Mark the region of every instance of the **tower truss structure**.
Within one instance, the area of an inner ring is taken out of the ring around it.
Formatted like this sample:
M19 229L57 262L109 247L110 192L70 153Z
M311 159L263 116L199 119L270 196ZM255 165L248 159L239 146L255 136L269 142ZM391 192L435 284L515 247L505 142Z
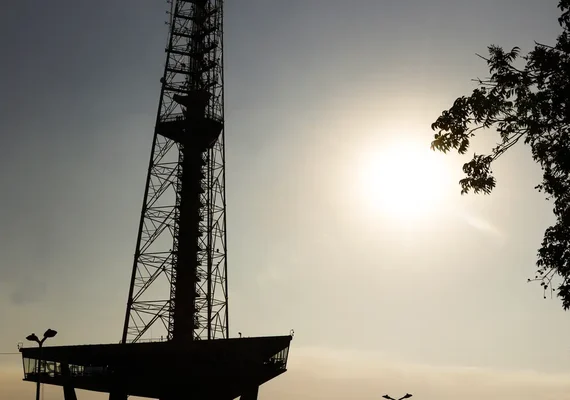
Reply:
M222 0L170 0L169 36L166 51L167 57L161 84L161 92L147 177L121 343L29 348L21 348L25 381L62 386L65 400L77 400L75 388L109 394L109 400L127 400L128 396L174 400L182 397L225 400L257 400L259 386L286 372L292 334L285 336L229 338L226 241L226 216L225 183ZM153 341L160 336L166 336L167 341Z
M228 338L228 309L226 225L224 124L223 55L223 0L171 0L168 42L166 48L166 62L161 83L161 91L133 266L122 339L122 343L142 341L159 332L171 341Z

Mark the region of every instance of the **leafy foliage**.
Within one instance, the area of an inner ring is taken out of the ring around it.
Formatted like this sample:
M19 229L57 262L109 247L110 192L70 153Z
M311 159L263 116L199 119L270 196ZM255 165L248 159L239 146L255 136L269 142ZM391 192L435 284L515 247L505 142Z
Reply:
M534 161L540 164L543 172L542 181L536 188L552 200L556 223L546 230L543 241L538 253L536 278L546 290L556 290L565 310L570 308L570 54L570 0L561 0L558 6L562 13L559 22L562 29L555 46L536 43L534 49L522 57L517 46L508 52L495 45L488 47L489 57L480 57L487 61L491 76L485 79L477 79L478 86L469 97L464 96L456 99L451 108L443 112L431 126L436 133L431 148L445 153L453 149L462 155L468 151L471 140L479 130L493 128L499 133L500 141L489 155L474 154L473 159L462 166L466 177L460 181L462 195L469 192L490 194L496 184L491 167L494 161L516 144L522 142L530 147ZM555 277L562 278L558 282L554 288Z

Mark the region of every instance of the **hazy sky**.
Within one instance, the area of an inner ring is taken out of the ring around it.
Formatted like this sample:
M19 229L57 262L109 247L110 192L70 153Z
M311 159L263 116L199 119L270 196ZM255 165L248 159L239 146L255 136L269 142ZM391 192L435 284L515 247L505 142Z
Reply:
M544 230L552 220L549 206L534 189L541 176L525 149L518 149L495 166L499 187L491 197L459 196L461 157L432 155L430 125L455 98L472 90L471 78L486 75L486 64L474 55L485 52L488 44L531 48L534 40L553 43L558 32L556 0L305 0L244 0L226 2L225 28L227 176L231 333L243 332L246 336L284 334L295 329L288 373L262 388L262 399L378 399L383 394L413 393L418 400L485 399L570 399L569 319L556 300L543 300L540 286L525 283L534 273L535 256ZM0 352L11 352L26 335L50 327L60 331L53 345L118 342L121 331L164 59L166 3L158 0L19 0L0 3L0 45L4 52L0 70L0 196ZM19 356L0 356L0 398L21 399L32 397L34 385L23 383ZM494 139L490 132L476 149L487 149ZM60 398L62 392L46 389L46 400ZM416 188L415 204L404 201L411 188ZM408 143L418 155L411 157L400 149ZM420 210L407 217L403 211L421 204ZM82 400L102 397L81 392ZM409 185L395 187L393 176Z

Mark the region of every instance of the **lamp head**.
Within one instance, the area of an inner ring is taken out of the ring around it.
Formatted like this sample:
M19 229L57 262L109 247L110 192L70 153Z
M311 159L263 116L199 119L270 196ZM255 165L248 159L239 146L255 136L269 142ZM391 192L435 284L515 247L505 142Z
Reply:
M27 340L37 342L39 343L40 342L39 338L34 334L36 333L33 333L29 335L26 338Z
M407 394L400 399L407 399L413 396L411 395L413 394L405 393Z
M44 338L53 338L57 333L58 332L52 329L48 329L44 334Z

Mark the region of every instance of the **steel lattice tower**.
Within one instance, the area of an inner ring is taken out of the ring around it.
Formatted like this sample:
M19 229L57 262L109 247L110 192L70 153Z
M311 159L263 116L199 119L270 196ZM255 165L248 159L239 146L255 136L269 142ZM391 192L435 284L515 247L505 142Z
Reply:
M223 61L223 0L171 0L167 57L161 84L161 92L137 240L124 327L121 343L29 348L22 348L24 380L62 386L65 400L77 400L75 388L109 394L109 400L127 400L129 395L166 400L185 398L221 400L257 400L260 386L286 372L292 334L284 336L229 338L226 233ZM166 341L151 340L166 335Z
M166 49L167 58L161 83L161 91L137 241L123 333L122 342L137 342L149 336L151 327L156 338L156 332L165 333L168 340L192 340L228 338L228 300L227 279L224 124L223 56L223 0L171 0L168 43Z

